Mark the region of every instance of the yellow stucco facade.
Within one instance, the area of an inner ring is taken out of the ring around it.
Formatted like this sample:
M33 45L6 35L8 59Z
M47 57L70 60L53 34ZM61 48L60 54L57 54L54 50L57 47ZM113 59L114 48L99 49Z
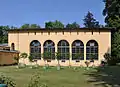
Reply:
M10 47L13 42L15 46L15 50L17 50L21 53L25 52L29 54L30 52L30 43L34 40L38 40L40 42L41 46L41 53L43 53L43 45L46 40L52 40L54 42L55 46L55 52L57 52L57 45L60 40L65 40L69 42L69 51L71 55L72 51L72 43L76 40L81 40L83 42L84 46L84 60L82 60L79 62L77 62L70 57L70 60L66 60L65 62L61 62L60 60L60 65L65 66L71 65L72 66L78 66L83 65L84 67L85 63L84 63L86 60L86 45L89 40L95 40L98 44L98 60L95 60L94 64L96 65L96 66L100 64L101 60L104 59L103 55L107 52L111 50L111 30L106 28L92 29L85 28L82 28L78 29L52 29L54 30L46 29L31 29L15 30L10 30L8 33L8 42ZM57 60L52 60L51 62L47 62L52 66L56 66L57 64ZM38 60L37 63L42 66L43 65L46 63L44 61L41 57L41 60ZM26 64L30 64L29 60L27 58L25 61ZM20 62L23 62L21 59Z

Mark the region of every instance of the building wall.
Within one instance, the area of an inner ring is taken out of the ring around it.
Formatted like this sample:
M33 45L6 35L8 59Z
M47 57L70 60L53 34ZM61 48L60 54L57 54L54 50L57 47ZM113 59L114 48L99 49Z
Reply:
M13 52L0 51L0 65L7 65L17 63L14 59L14 57L18 57L19 55L19 53Z
M81 40L84 44L84 60L79 63L74 62L76 61L70 60L70 64L69 62L69 61L64 62L66 63L61 62L61 65L68 66L66 65L72 64L70 65L77 66L81 64L84 65L84 63L86 60L86 44L89 40L93 40L97 41L97 42L99 46L99 58L96 62L95 60L95 65L101 64L100 63L100 61L104 58L103 55L111 49L111 34L110 30L100 31L93 31L93 32L89 30L87 31L49 31L51 32L47 31L42 31L44 32L40 31L23 31L9 32L9 45L10 47L13 42L15 45L15 49L20 51L21 53L25 52L29 54L30 50L30 46L29 46L32 41L34 40L38 40L41 44L41 53L43 53L43 45L46 40L52 40L55 44L55 50L57 53L57 45L60 40L67 40L69 42L70 48L70 54L71 52L71 45L73 41L77 40ZM57 63L57 61L55 60L48 63L51 65L56 65ZM43 65L45 64L43 60L43 59L38 61L38 64ZM29 64L29 62L26 58L26 63ZM36 32L36 35L35 34L35 33Z

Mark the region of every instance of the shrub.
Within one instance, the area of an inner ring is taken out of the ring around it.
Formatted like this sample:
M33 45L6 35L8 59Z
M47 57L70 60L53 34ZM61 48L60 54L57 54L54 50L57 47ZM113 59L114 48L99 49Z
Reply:
M33 60L33 56L29 55L28 57L30 62L34 61Z
M21 53L20 55L21 56L19 57L24 59L28 57L28 54L24 52L25 53ZM25 60L24 63L25 65Z
M14 61L15 59L18 65L19 62L20 57L19 59L19 57L14 57Z
M9 77L7 77L4 75L0 75L0 84L6 84L7 86L8 87L15 87L16 85L14 81Z
M40 78L40 74L39 73L35 75L31 78L30 84L29 82L28 87L49 87L45 84L41 83Z
M27 53L22 53L21 52L20 57L25 59L26 57L27 59L28 55Z
M90 62L86 61L85 62L86 66L89 67Z
M110 65L116 65L118 62L118 58L116 57L112 57L111 54L107 53L106 54L105 52L104 57L107 61L107 64Z

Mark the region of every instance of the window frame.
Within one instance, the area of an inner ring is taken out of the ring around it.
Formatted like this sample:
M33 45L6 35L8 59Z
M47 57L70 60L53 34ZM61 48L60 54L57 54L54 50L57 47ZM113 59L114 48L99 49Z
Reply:
M84 43L80 40L77 40L73 41L71 49L72 49L72 60L84 60ZM77 54L81 55L82 53L82 57L80 56L79 58L75 58L75 55ZM75 45L79 43L79 46Z
M70 53L70 49L69 44L67 40L60 40L58 43L57 48L57 52L60 53L60 58L58 59L63 60L68 60L70 59L66 57L68 57Z
M41 59L41 43L37 40L33 40L32 42L31 40L30 47L30 55L31 55L33 59ZM35 43L37 44L34 44Z
M47 40L44 42L43 49L43 53L48 52L50 52L50 58L48 59L53 60L55 60L55 45L53 41L51 40ZM51 44L53 45L50 45ZM47 47L47 45L48 45L48 46Z
M97 42L98 41L93 40L89 40L86 45L86 60L90 60L91 58L90 59L91 55L92 55L96 56L94 58L94 60L98 60L99 59L98 55L99 57L98 53L99 55L99 46ZM92 43L93 44L94 42L94 46L89 45Z

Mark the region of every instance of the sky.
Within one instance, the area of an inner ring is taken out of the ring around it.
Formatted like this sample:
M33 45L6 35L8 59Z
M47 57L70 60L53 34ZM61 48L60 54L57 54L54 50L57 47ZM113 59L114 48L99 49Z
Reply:
M87 13L88 11L92 12L96 20L97 20L101 23L99 24L105 24L104 22L104 18L102 14L102 12L104 8L104 3L102 1L104 0L0 0L0 25L7 25L19 27L24 24L28 23L29 24L38 24L42 27L44 27L45 22L58 20L62 22L62 23L66 25L68 23L77 22L82 28L83 24L83 21L84 17Z

